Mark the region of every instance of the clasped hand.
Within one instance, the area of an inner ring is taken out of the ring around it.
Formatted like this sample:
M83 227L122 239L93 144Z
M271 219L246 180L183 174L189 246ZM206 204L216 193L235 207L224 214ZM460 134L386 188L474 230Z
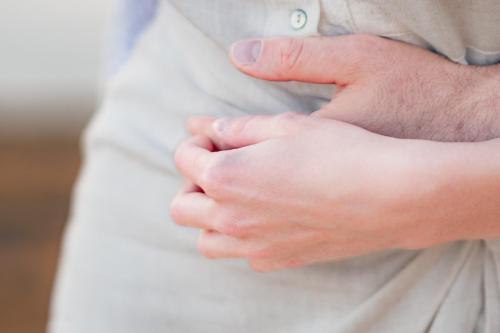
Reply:
M171 215L178 225L202 229L197 245L201 253L210 258L245 258L256 271L267 271L350 257L387 249L417 249L452 240L476 237L463 226L465 221L474 217L470 211L456 211L467 191L449 185L462 175L456 166L464 156L474 155L468 144L448 143L399 138L436 138L444 140L479 139L472 123L480 122L478 115L467 123L464 118L450 117L449 121L442 115L444 106L454 107L457 113L472 102L464 97L459 84L463 78L474 76L461 66L451 63L439 56L412 46L371 36L348 36L344 37L250 41L233 47L231 54L233 63L244 73L266 80L290 80L337 84L338 89L331 102L312 116L290 113L273 116L252 116L230 119L192 118L187 125L192 136L180 145L175 154L176 167L187 181L171 203ZM451 87L443 82L451 77L457 77ZM433 80L421 73L435 74L440 80ZM441 124L448 124L440 134Z

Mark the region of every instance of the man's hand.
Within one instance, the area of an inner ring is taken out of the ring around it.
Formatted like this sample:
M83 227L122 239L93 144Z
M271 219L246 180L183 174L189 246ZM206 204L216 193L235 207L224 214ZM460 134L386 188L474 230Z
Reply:
M369 35L351 35L332 37L297 38L281 38L243 41L234 44L231 50L231 60L242 72L260 79L280 81L293 80L314 83L337 84L337 90L330 103L313 115L321 116L351 123L380 134L401 138L416 138L443 141L479 141L500 136L500 70L498 66L480 68L456 64L426 50L400 42Z
M346 123L296 114L286 114L272 117L258 116L220 120L213 124L213 119L197 118L190 120L189 128L193 136L180 145L175 154L176 167L188 182L171 203L171 214L179 225L203 229L198 244L200 251L210 258L245 258L255 270L265 271L349 257L390 248L416 249L451 240L480 238L485 229L477 226L478 219L491 226L500 235L497 219L499 213L498 202L487 186L495 184L497 192L500 185L489 178L477 177L468 185L469 167L460 161L490 154L479 154L480 148L470 152L469 145L482 145L486 143L466 144L395 139L375 134ZM483 160L485 166L494 170L494 164ZM218 151L217 146L224 146L229 150Z

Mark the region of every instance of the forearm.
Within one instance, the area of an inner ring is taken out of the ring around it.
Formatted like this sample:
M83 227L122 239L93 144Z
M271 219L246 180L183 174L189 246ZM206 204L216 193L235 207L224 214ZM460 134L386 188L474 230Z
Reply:
M426 160L427 169L420 172L420 189L425 188L419 193L426 193L426 200L433 202L425 208L430 212L423 227L421 243L413 247L426 247L438 243L456 240L465 240L484 239L500 237L500 139L476 143L435 143L435 150L433 150L433 156Z
M456 165L456 169L450 175L450 179L459 184L461 180L465 183L461 191L463 197L463 201L459 207L464 207L463 225L465 239L482 239L496 237L500 237L500 140L496 139L478 144L469 144L464 147L463 157L459 150L456 158L462 160L462 166ZM460 190L460 184L456 187Z
M448 114L448 110L443 110L443 117L450 118L450 126L444 129L447 136L444 141L462 141L469 142L486 140L500 137L500 65L486 67L470 66L465 67L466 74L463 77L464 81L462 84L464 88L457 101L457 105L454 110L454 114Z

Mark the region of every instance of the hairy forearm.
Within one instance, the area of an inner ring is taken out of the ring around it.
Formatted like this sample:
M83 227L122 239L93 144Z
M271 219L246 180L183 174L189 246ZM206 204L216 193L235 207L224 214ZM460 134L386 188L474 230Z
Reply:
M373 117L378 119L372 121L353 119L355 124L377 133L398 138L411 139L421 139L448 142L477 142L500 137L500 66L489 66L485 67L461 65L447 62L437 65L434 70L426 68L425 73L413 73L405 72L377 92L378 97L374 98Z
M461 82L456 82L461 87L454 98L448 101L447 105L444 105L441 113L435 115L432 121L438 123L442 130L428 126L435 131L429 134L430 139L435 139L441 141L462 141L467 142L482 141L500 137L500 66L479 67L475 66L461 66L465 73L461 75Z
M403 43L372 37L353 36L348 38L359 45L356 50L366 48L366 41L370 45L379 45L370 53L370 58L360 57L345 79L332 80L338 85L332 100L312 115L348 122L376 133L392 137L410 139L423 139L435 141L462 142L474 142L500 137L500 66L468 66L455 63L434 53ZM316 77L323 77L314 71L314 66L321 67L316 71L325 72L331 67L332 77L341 72L334 60L323 60L311 55L311 59L305 61L299 79L306 73L311 77L311 82L323 82ZM293 75L288 75L292 80L297 78Z

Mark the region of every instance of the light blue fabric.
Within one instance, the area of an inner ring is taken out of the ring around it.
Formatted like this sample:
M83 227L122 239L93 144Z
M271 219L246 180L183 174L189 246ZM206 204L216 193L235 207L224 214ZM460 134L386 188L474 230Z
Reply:
M158 5L158 0L120 0L114 24L112 36L112 41L110 45L110 50L107 62L108 64L108 75L112 75L118 71L122 64L126 62L138 38L147 26L153 19L156 13Z

